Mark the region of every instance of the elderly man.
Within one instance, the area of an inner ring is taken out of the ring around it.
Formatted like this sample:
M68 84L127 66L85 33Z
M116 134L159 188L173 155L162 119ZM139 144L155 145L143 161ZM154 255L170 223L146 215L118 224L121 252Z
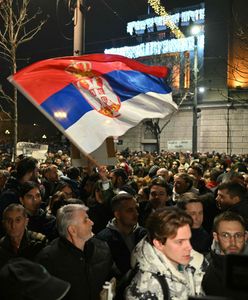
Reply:
M239 215L235 213L230 211L226 211L216 217L214 221L213 232L214 244L213 242L209 266L203 279L202 285L204 290L207 295L222 296L228 296L228 292L225 287L224 280L224 269L225 255L232 254L241 254L245 252L246 248L247 234L245 230L245 223L243 218Z
M192 218L182 210L175 207L168 207L157 210L151 214L147 222L148 236L140 241L134 250L132 260L133 266L138 266L138 271L128 287L126 291L126 299L130 300L147 299L174 299L187 300L189 295L201 295L201 280L204 274L204 259L203 255L193 250L190 243Z
M93 223L89 218L87 214L87 207L80 204L70 204L59 208L57 215L57 226L59 237L53 241L50 245L43 249L37 259L51 274L71 283L71 288L65 299L76 300L82 299L86 300L95 299L99 299L100 292L104 283L108 278L112 264L112 259L108 245L104 242L98 239L92 238L92 227Z

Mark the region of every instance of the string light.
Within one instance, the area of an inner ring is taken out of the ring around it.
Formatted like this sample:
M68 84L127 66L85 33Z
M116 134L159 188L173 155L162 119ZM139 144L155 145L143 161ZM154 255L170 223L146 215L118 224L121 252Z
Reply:
M194 51L194 36L189 37L180 39L175 39L159 41L155 41L146 43L142 43L138 45L128 47L128 46L117 48L105 49L104 52L106 54L117 54L125 56L131 58L136 58L144 56L156 55L170 53L174 53L188 51ZM204 49L204 35L198 35L198 45L199 49Z
M204 24L205 16L205 10L206 9L202 8L201 9L182 11L171 15L165 16L158 16L152 17L142 20L132 21L127 23L127 32L132 36L133 32L134 29L136 34L143 34L146 27L148 28L148 31L153 31L154 22L155 23L158 31L164 30L166 29L166 25L165 25L168 20L169 19L176 24L178 24L181 19L181 25L184 26L188 26L191 19L194 23L200 24Z
M169 16L169 15L165 9L160 3L160 0L148 0L148 4L152 7L156 14L160 15L161 16ZM169 27L176 38L181 39L179 38L184 38L184 35L175 23L169 18L165 20L167 21L166 22L165 25Z

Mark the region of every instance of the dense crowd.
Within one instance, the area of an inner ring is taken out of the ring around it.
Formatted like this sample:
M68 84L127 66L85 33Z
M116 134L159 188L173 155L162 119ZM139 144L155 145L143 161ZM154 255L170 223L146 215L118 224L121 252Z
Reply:
M111 166L93 165L78 167L72 166L72 160L68 153L62 151L48 152L45 160L39 162L34 158L20 155L13 164L8 154L2 153L0 159L0 269L0 278L8 283L11 271L6 271L17 263L22 264L33 262L33 268L42 265L56 279L63 281L63 299L100 299L109 288L103 289L104 284L113 277L117 280L116 299L186 299L190 296L212 295L242 299L246 291L234 294L226 285L224 273L227 269L225 257L231 254L247 254L248 204L247 196L248 178L248 155L228 155L224 153L200 153L193 155L189 152L171 152L151 153L142 151L134 152L126 150L116 153L116 164ZM15 289L4 289L2 299L27 299L14 297ZM42 295L47 295L44 287Z

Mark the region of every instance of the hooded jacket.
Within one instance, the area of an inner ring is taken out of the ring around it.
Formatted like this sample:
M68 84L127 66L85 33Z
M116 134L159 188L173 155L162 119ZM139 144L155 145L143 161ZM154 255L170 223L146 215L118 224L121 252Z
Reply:
M158 250L148 242L146 238L143 238L135 249L132 256L132 266L138 264L139 270L126 290L126 299L130 300L147 299L154 299L163 300L164 297L161 285L154 274L158 274L163 275L168 285L169 289L168 293L171 300L187 300L189 295L203 295L203 292L201 288L201 283L207 263L203 255L193 250L191 251L192 257L190 264L186 267L182 267L182 270L179 271L163 253Z

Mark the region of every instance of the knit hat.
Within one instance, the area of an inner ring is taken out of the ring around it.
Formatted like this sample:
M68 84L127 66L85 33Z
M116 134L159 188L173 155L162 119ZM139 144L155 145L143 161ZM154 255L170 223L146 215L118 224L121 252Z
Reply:
M20 257L10 260L0 271L0 283L1 281L0 298L2 300L8 299L15 300L27 299L38 300L58 300L63 298L66 294L70 288L70 283L62 280L49 274L47 270L41 265Z

